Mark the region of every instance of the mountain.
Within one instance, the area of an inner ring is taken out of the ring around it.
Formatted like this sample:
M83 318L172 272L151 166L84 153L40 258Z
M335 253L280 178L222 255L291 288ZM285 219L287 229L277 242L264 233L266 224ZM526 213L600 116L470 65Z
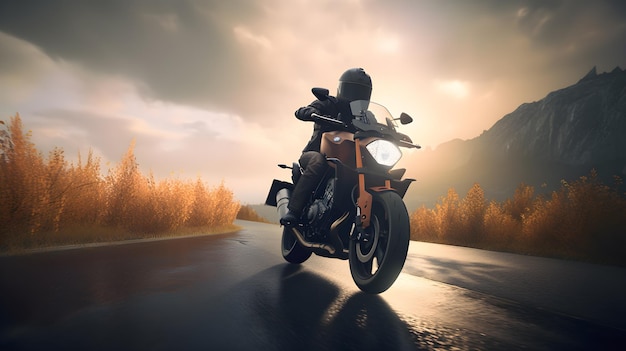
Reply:
M613 72L597 75L595 67L575 85L550 93L543 99L537 102L522 105L516 110L499 121L480 138L482 144L493 148L494 156L507 157L514 155L520 157L527 157L538 161L555 162L571 166L593 166L623 160L626 155L626 72L617 67Z
M534 186L537 192L547 192L560 188L562 179L574 180L596 168L604 184L613 185L613 176L618 175L622 177L626 174L626 72L618 67L608 73L598 74L595 67L574 85L552 92L539 101L523 104L514 111L501 119L481 135L471 140L453 140L421 155L415 155L411 167L418 167L420 176L416 185L407 196L408 207L413 208L422 204L431 205L452 186L462 197L474 183L478 182L484 190L487 198L501 200L511 197L516 187L522 182Z

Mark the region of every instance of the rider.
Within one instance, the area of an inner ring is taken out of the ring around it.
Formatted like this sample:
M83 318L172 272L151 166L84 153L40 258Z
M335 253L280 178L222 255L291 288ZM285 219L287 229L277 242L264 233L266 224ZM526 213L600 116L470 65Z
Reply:
M370 100L372 89L372 82L370 76L361 68L353 68L346 71L340 76L336 99L331 98L323 101L315 100L308 106L299 108L294 114L298 119L304 121L315 121L312 137L305 147L299 160L300 167L305 170L294 188L288 206L288 212L279 220L282 225L291 226L298 223L310 194L313 192L329 166L324 155L320 154L321 139L324 132L334 131L342 128L336 125L324 124L317 121L312 117L313 113L342 120L347 123L352 120L349 103L356 100Z

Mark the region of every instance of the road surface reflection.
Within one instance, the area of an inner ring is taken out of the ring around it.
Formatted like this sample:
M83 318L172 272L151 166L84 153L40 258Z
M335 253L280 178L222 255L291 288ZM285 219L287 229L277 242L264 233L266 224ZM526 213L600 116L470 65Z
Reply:
M409 350L452 349L471 349L466 340L480 341L473 346L500 348L497 342L484 337L467 335L468 331L433 324L427 320L412 320L409 325L389 305L382 297L353 291L345 291L324 277L297 265L279 264L262 271L237 285L216 304L217 308L207 311L218 323L213 324L208 332L214 347L226 349L243 349L306 350L346 350Z

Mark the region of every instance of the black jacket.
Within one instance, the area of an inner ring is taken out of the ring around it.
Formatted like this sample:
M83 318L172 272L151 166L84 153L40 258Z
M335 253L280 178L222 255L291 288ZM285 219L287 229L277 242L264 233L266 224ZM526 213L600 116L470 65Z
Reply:
M316 100L307 106L299 108L295 113L295 115L299 120L306 121L315 121L313 133L310 140L303 150L303 152L312 151L320 152L322 134L331 131L343 130L352 131L351 123L352 117L348 105L340 102L334 102L329 99L324 101ZM327 123L321 123L314 120L311 115L313 113L330 117L343 121L348 127Z

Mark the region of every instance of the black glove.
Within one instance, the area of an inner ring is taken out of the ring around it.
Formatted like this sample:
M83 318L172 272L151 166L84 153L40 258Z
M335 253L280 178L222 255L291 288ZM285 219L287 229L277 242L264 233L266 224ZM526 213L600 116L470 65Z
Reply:
M350 124L352 120L352 116L347 114L339 113L338 115L338 119L342 121L344 124L348 125Z
M300 107L295 113L295 116L299 119L303 121L314 121L314 119L312 116L313 112L319 114L319 110L318 112L315 108L308 106L304 107Z

